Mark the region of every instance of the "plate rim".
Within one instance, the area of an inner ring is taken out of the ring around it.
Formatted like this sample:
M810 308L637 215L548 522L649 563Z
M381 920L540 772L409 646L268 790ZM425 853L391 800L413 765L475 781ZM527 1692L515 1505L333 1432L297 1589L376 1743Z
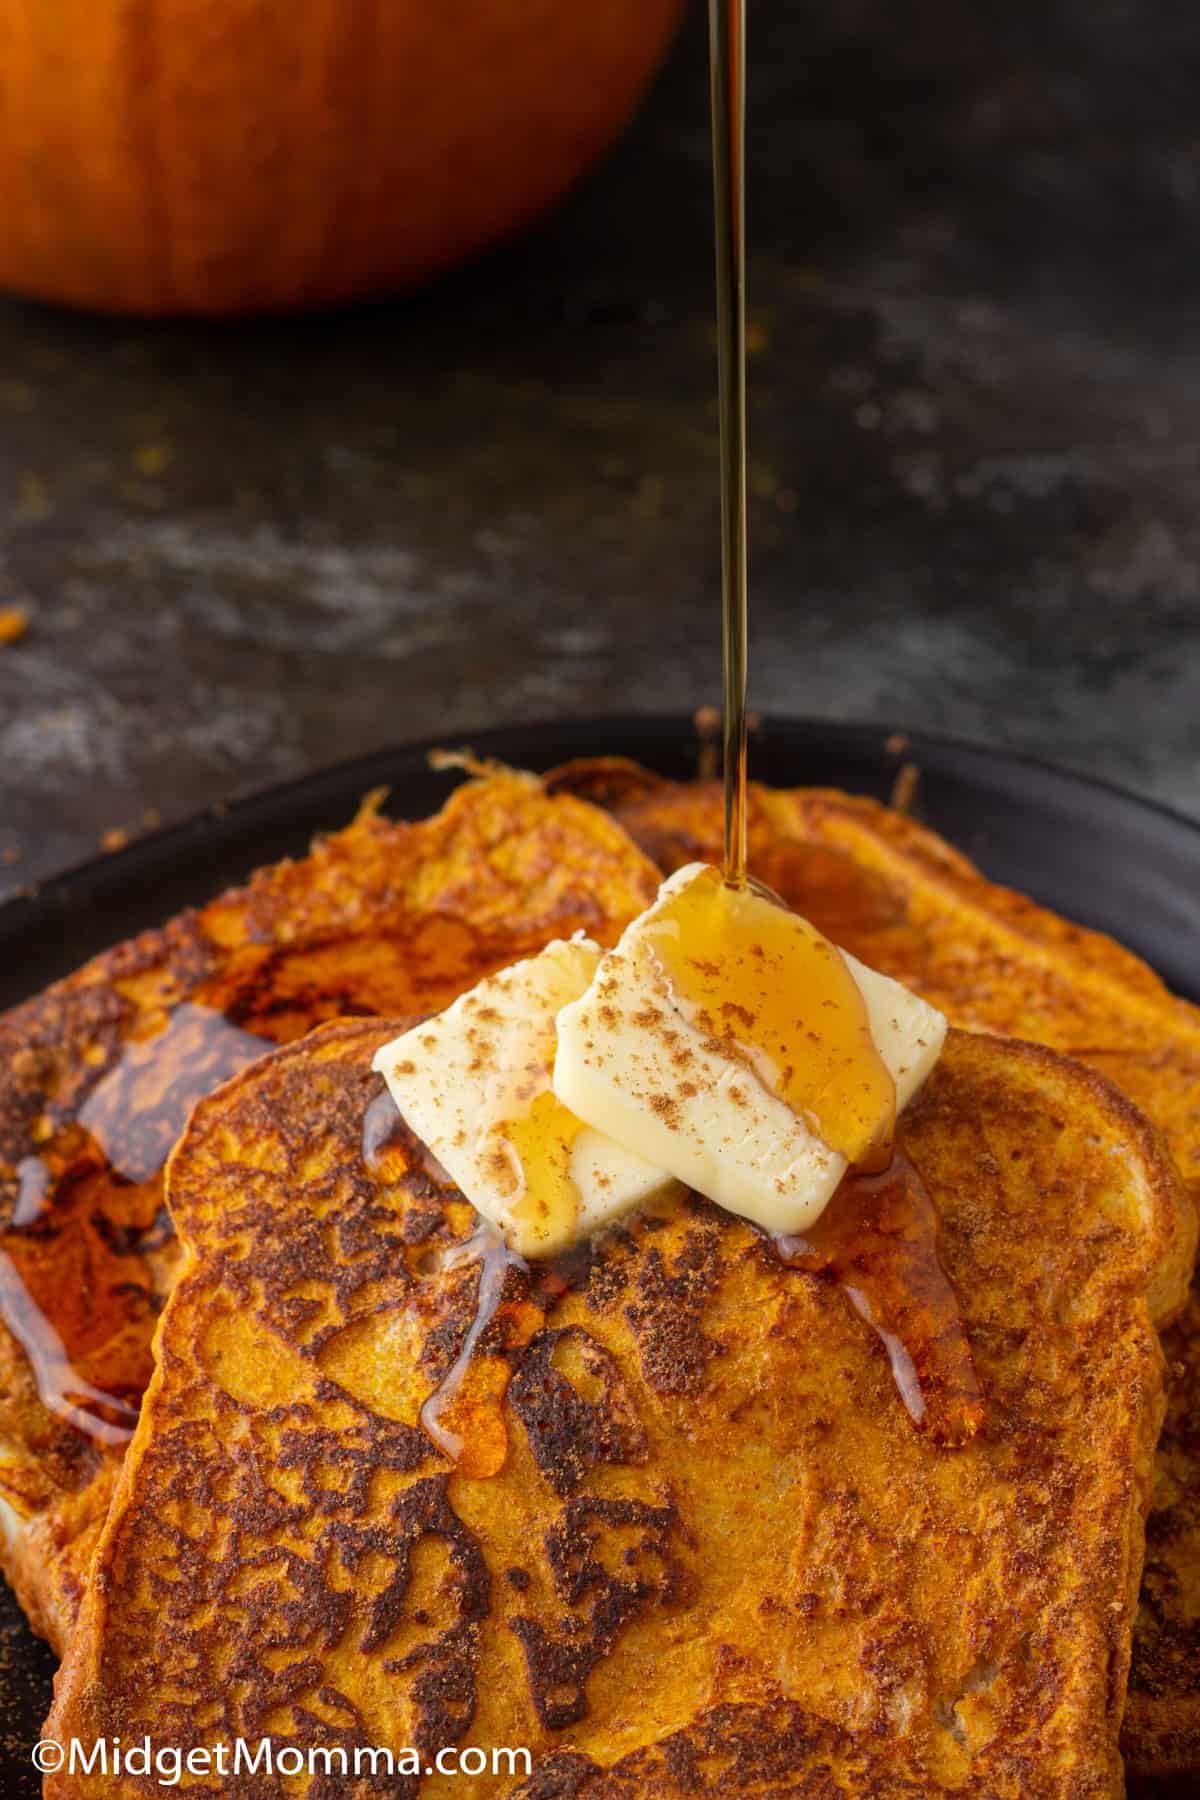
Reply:
M556 715L525 722L428 735L326 763L194 810L183 818L141 834L117 851L94 853L0 900L0 940L74 899L78 890L118 884L147 861L157 861L175 845L184 848L202 831L219 824L248 824L258 812L274 813L286 798L346 783L359 770L364 792L388 782L384 767L398 758L428 757L434 751L465 749L485 757L503 741L562 732L612 732L616 743L628 731L687 732L699 743L694 714L655 712ZM982 742L963 736L898 724L771 712L760 714L751 741L778 731L827 736L845 745L882 746L898 763L919 759L921 747L976 759L989 768L1023 768L1062 788L1092 794L1151 817L1200 845L1200 819L1108 778L1066 767L1043 755ZM888 739L904 738L903 747L889 753Z

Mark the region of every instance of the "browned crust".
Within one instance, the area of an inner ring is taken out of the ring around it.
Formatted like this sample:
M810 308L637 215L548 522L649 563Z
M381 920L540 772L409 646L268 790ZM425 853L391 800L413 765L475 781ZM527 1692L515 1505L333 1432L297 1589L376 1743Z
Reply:
M1173 996L1145 964L1106 936L1077 927L982 877L968 861L915 821L873 802L832 790L774 791L753 787L750 810L751 863L758 873L856 956L915 987L959 1024L1043 1042L1085 1060L1113 1079L1163 1132L1194 1197L1200 1200L1200 1011ZM1130 1770L1147 1778L1200 1781L1200 1290L1194 1287L1186 1315L1167 1331L1164 1346L1171 1378L1148 1540L1146 1578L1136 1632L1130 1701L1123 1742ZM546 778L553 790L581 792L608 806L654 859L668 869L693 858L716 859L721 845L721 793L714 784L672 785L616 758L596 766L570 765Z
M1141 1172L1145 1239L1144 1261L1130 1277L1145 1298L1152 1322L1159 1328L1178 1318L1188 1302L1200 1228L1195 1200L1182 1180L1165 1136L1111 1079L1100 1072L1045 1045L1010 1038L997 1040L1029 1067L1070 1080L1079 1095L1105 1115L1113 1133L1127 1144L1130 1164ZM980 1041L986 1043L988 1034L978 1033Z
M94 959L74 975L0 1018L0 1245L92 1384L136 1406L151 1371L150 1343L159 1308L174 1276L175 1249L162 1207L161 1167L194 1102L250 1057L337 1014L432 1012L488 972L579 928L607 942L654 896L658 874L609 816L569 796L547 797L532 776L501 772L458 787L440 814L414 825L389 822L372 795L349 828L317 841L308 857L261 870L242 887ZM46 1407L22 1346L0 1321L0 1491L22 1522L0 1545L0 1561L32 1623L60 1651L78 1604L96 1532L121 1458L121 1445L96 1444ZM34 1225L4 1232L20 1203L22 1166L47 1159L50 1173ZM97 1095L104 1103L105 1137L97 1137Z
M429 1272L429 1248L467 1234L470 1209L424 1171L401 1133L381 1174L356 1161L372 1053L389 1026L338 1024L263 1060L200 1105L171 1163L169 1184L188 1259L162 1319L156 1373L99 1550L95 1578L58 1685L51 1736L120 1731L170 1741L256 1728L267 1715L292 1742L318 1685L341 1696L341 1738L529 1744L540 1764L526 1795L945 1794L1116 1800L1122 1785L1116 1749L1161 1393L1161 1360L1146 1294L1169 1306L1182 1281L1191 1212L1157 1136L1105 1079L1041 1047L956 1032L904 1133L943 1218L943 1260L956 1285L988 1400L986 1431L964 1451L938 1451L911 1428L872 1341L831 1286L775 1264L752 1229L698 1201L629 1225L586 1259L576 1287L526 1323L505 1468L488 1482L451 1475L411 1423L416 1396L390 1384L444 1371L470 1319L470 1278ZM709 1349L681 1387L673 1357L699 1280ZM275 1560L302 1519L314 1571L291 1582L285 1615ZM47 1783L48 1800L120 1800L135 1787L61 1778ZM446 1572L416 1605L410 1590L434 1554ZM571 1392L533 1392L536 1370L560 1372ZM381 1563L345 1562L343 1546L371 1541ZM390 1499L368 1480L358 1454L389 1471ZM337 1481L329 1461L337 1443L349 1460ZM295 1522L280 1497L304 1494Z
M751 1795L781 1800L910 1800L952 1791L967 1800L1011 1791L989 1785L944 1789L918 1745L901 1744L842 1729L790 1700L774 1696L765 1701L745 1700L713 1706L689 1725L657 1743L631 1753L607 1769L579 1753L565 1750L546 1759L513 1793L512 1800L672 1800L697 1800L698 1796ZM1032 1766L1022 1773L1021 1800L1061 1800L1064 1794L1090 1797L1113 1791L1076 1775Z
M1195 1010L1171 999L1156 978L1128 953L982 881L969 862L921 827L870 802L830 792L755 793L751 835L774 883L858 954L914 983L960 1019L1024 1032L1092 1056L1165 1127L1179 1162L1200 1178L1200 1085ZM36 1039L65 1050L65 1067L96 1080L78 1057L82 1045L109 1031L120 1045L131 998L138 1009L158 1004L159 988L187 994L211 972L214 948L257 1028L284 1036L355 996L335 971L338 933L369 931L391 906L440 904L396 879L418 845L452 826L394 827L369 810L354 826L318 847L314 857L264 872L243 891L118 949L1 1023L20 1022L17 1049ZM1149 1772L1200 1770L1200 1626L1193 1597L1200 1592L1200 1483L1195 1462L1200 1344L1194 1311L1168 1334L1167 1358L1178 1369L1164 1438L1125 1741L1132 1767ZM37 1521L7 1558L7 1567L38 1627L56 1639L77 1602L95 1529L115 1468L40 1409L21 1354L0 1331L0 1392L30 1453L17 1472L18 1492ZM712 787L676 788L617 758L548 777L551 788L605 803L665 864L719 851L719 797ZM471 896L470 862L488 869L481 903L495 922L520 903L523 879L507 855L504 822L493 813L462 835L464 872L451 883L457 905ZM0 1190L7 1141L23 1147L45 1087L0 1079ZM1061 993L1083 971L1088 993L1107 992L1113 1029L1091 1043L1079 1032L1080 1010ZM1002 930L1007 947L945 963L937 950L979 919ZM148 1259L147 1290L161 1294L170 1279L169 1249ZM561 841L533 860L542 885L561 859ZM156 1182L132 1197L151 1224L159 1207ZM1178 1249L1167 1255L1156 1312L1163 1315ZM619 872L624 840L616 830L600 848ZM377 962L354 971L352 982L394 980ZM1048 967L1058 978L1029 996L1029 971ZM123 1196L104 1203L118 1225ZM442 821L471 804L457 796ZM825 856L815 864L796 852L815 848ZM539 930L555 915L553 903L539 913ZM640 880L652 890L654 874L643 863ZM309 956L312 978L295 979Z

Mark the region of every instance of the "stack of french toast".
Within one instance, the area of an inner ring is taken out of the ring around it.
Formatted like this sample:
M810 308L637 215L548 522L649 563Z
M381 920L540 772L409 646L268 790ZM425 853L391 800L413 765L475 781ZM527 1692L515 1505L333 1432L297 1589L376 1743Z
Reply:
M391 1777L196 1773L189 1792L258 1795L696 1796L1093 1797L1200 1791L1200 1304L1191 1283L1200 1182L1200 1016L1129 952L987 881L961 854L907 816L835 791L750 789L750 869L831 940L942 1009L952 1026L941 1061L900 1128L935 1206L939 1257L953 1288L983 1395L982 1424L966 1444L938 1443L899 1405L889 1360L840 1285L769 1255L755 1228L696 1195L620 1222L552 1283L512 1263L494 1324L471 1341L499 1396L503 1451L484 1476L455 1465L421 1427L421 1410L471 1338L481 1280L472 1208L404 1122L372 1138L379 1047L497 970L579 930L610 946L676 867L720 858L723 798L715 783L672 783L617 758L535 775L480 769L432 819L396 824L371 797L347 827L211 903L116 948L0 1019L0 1539L4 1569L33 1625L62 1658L47 1735L58 1740L417 1747L420 1770ZM51 1800L157 1792L153 1776L75 1768L46 1775ZM523 1746L527 1770L438 1774L439 1748Z

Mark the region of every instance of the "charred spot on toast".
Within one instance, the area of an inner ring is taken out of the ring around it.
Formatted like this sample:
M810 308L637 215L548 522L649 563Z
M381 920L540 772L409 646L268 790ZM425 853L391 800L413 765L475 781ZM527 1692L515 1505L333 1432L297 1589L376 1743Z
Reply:
M591 1469L601 1463L632 1464L645 1461L648 1443L635 1404L616 1361L608 1351L578 1325L540 1331L529 1344L509 1388L509 1402L525 1428L536 1464L552 1488L561 1496L574 1492Z
M693 1396L700 1391L709 1359L718 1352L719 1344L705 1330L705 1315L720 1275L720 1224L708 1204L695 1197L689 1204L699 1216L687 1231L672 1261L652 1242L638 1261L632 1297L624 1313L637 1338L644 1377L649 1385L664 1395Z
M606 1500L581 1497L569 1500L545 1539L556 1595L569 1610L553 1627L525 1614L510 1619L510 1627L524 1649L531 1701L538 1717L548 1729L557 1731L578 1723L587 1713L586 1681L593 1669L609 1654L622 1630L648 1607L677 1604L685 1595L687 1570L681 1554L681 1520L672 1501L657 1506L638 1500Z

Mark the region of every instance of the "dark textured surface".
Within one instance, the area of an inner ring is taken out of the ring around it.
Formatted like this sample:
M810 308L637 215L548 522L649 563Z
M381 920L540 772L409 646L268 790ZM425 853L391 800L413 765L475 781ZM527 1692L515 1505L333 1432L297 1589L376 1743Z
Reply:
M0 602L29 608L28 636L0 654L0 884L24 883L94 850L106 828L140 829L147 808L165 818L322 762L425 733L459 741L485 724L540 715L699 704L717 694L715 424L703 19L696 16L630 138L562 214L526 242L409 301L331 318L221 330L97 322L0 302ZM889 717L1038 751L1200 813L1200 531L1200 24L1175 0L1058 0L993 16L938 0L908 0L886 9L840 0L832 8L756 6L751 22L753 688L761 707L829 716Z

